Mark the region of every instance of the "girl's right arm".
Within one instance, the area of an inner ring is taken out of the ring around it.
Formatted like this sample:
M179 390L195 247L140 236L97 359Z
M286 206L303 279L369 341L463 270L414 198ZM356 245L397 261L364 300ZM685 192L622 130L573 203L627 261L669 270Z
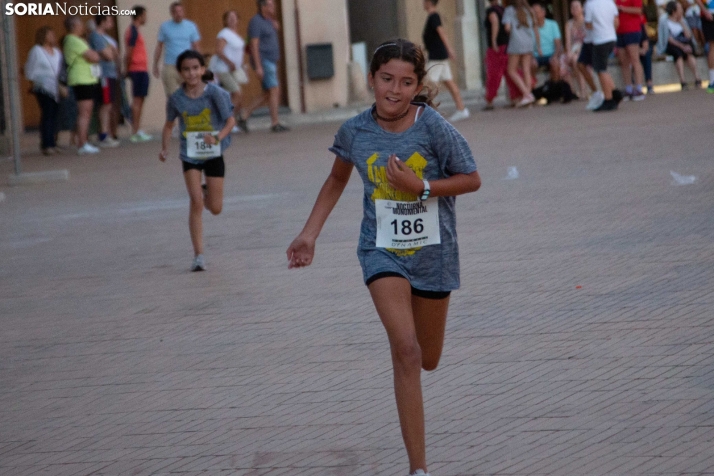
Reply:
M287 249L288 267L293 268L309 266L313 260L316 240L329 215L338 201L348 182L353 168L353 164L348 163L339 158L336 158L331 172L321 189L311 213L302 231Z
M170 140L173 127L175 121L166 121L162 131L162 148L159 155L159 159L163 162L165 162L167 158L167 151Z

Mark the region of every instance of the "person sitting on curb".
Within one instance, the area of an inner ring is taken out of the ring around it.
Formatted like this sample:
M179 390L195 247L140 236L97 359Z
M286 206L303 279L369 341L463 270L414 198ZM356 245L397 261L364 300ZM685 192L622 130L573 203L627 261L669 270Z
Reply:
M556 21L546 18L546 11L544 5L539 2L535 2L532 6L532 10L534 14L535 25L538 29L539 35L539 43L535 45L532 63L532 74L534 78L539 67L546 67L550 73L550 80L557 81L561 80L560 67L560 58L563 52L562 42L562 38L559 27Z

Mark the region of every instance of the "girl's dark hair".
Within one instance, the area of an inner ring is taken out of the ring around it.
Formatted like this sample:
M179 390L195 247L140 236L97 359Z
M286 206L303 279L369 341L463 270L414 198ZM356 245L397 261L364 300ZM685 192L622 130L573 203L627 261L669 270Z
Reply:
M414 99L415 102L423 102L430 106L435 107L439 105L433 104L433 100L438 93L438 89L435 85L429 84L423 79L427 76L426 65L426 60L423 52L420 47L405 39L396 39L382 43L374 52L372 60L370 64L370 73L373 77L382 65L387 63L393 59L401 60L412 64L419 84L423 85L421 92Z
M665 9L667 14L671 16L672 15L676 12L677 8L677 2L673 1L669 1L666 5Z
M176 68L180 73L181 69L181 66L184 61L188 59L197 59L202 67L205 67L205 61L203 56L200 52L193 50L184 50L178 57L176 63Z

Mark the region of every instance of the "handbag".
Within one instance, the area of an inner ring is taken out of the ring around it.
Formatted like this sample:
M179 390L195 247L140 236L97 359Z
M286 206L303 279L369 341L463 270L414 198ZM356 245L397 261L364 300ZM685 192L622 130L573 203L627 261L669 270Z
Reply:
M238 67L233 71L232 70L231 74L237 83L241 85L246 84L250 81L245 71L242 67Z

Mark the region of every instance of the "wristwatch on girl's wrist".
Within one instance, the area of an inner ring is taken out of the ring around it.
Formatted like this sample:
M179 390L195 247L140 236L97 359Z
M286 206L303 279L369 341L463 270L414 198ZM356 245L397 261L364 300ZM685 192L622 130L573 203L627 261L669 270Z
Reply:
M423 180L424 188L420 198L421 201L425 201L429 198L430 192L430 186L428 181L427 180Z

